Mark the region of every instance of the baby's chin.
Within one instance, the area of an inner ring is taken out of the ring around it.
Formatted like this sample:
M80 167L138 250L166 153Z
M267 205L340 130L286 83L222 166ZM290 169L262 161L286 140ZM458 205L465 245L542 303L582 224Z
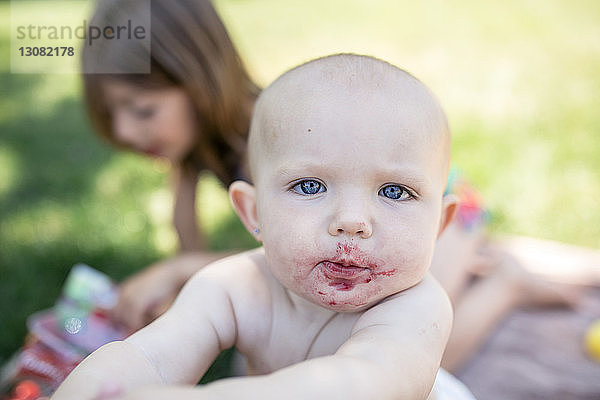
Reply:
M321 304L322 307L336 312L343 313L351 313L362 312L368 309L377 303L377 301L363 305L355 305L344 302L340 303L336 303L334 299L333 301L328 302L325 304Z
M312 290L308 293L300 294L305 298L315 304L324 308L337 312L344 312L348 313L364 311L377 303L387 296L375 287L352 285L346 285L342 283L337 283L334 285L330 285Z

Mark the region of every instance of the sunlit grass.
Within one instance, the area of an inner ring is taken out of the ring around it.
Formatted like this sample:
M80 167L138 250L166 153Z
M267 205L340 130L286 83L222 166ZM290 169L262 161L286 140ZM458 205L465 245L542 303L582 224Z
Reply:
M17 155L12 151L6 148L0 148L0 199L7 193L11 191L16 183L19 175L19 169L23 167L19 164Z
M206 174L202 176L198 187L197 194L198 212L200 221L202 221L202 227L208 234L213 233L222 225L225 220L230 218L233 214L233 210L230 204L227 192L223 186L214 176Z
M32 1L23 0L0 2L0 36L0 50L2 54L0 66L0 71L11 71L11 60L18 56L14 53L18 47L11 48L10 28L22 25L26 27L31 23L55 26L81 24L82 20L87 17L94 2L88 0ZM15 74L23 82L29 80L36 83L32 85L24 84L19 87L19 95L17 99L12 97L4 96L0 99L0 121L6 118L13 118L34 109L36 114L44 114L49 115L54 112L54 106L80 92L80 77L76 74L49 74L45 75L35 74ZM43 65L44 59L29 57L23 59L26 64L36 66ZM80 62L78 57L62 58L59 65L64 65L68 62L72 62L75 67ZM60 46L77 45L79 40L74 37L70 40L60 40ZM39 8L41 3L46 5L43 9ZM24 102L23 97L27 97L28 101ZM11 14L11 2L14 9ZM54 42L47 45L55 45Z
M47 244L55 240L59 240L64 239L68 231L72 230L70 226L74 222L70 217L70 211L65 205L55 201L44 201L28 212L24 212L6 217L3 221L2 236L11 238L13 240L26 246L35 246Z
M10 70L10 60L9 56L10 48L10 29L11 25L10 16L10 4L9 0L4 2L0 2L0 54L2 55L0 58L0 72L4 72Z

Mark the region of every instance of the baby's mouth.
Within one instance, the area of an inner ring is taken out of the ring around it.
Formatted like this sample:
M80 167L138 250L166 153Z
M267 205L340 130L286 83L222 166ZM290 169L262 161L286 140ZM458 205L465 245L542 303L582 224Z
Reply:
M345 265L340 263L329 261L323 261L322 263L324 275L329 279L336 280L342 280L353 281L362 278L365 274L369 274L370 270L367 268L354 265Z

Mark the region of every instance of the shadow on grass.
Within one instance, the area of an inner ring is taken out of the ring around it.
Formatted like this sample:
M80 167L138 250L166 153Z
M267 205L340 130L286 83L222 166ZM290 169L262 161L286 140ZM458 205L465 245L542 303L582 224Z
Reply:
M224 251L233 249L244 250L254 248L260 245L247 231L238 217L232 212L231 214L221 220L217 229L213 231L208 239L210 249L217 251Z

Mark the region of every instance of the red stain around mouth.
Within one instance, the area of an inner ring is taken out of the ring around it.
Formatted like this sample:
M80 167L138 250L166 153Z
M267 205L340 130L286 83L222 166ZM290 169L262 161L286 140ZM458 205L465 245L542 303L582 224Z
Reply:
M327 284L337 291L350 291L359 284L371 282L373 278L382 277L389 277L396 274L397 269L383 270L383 261L375 258L366 252L362 251L358 246L352 243L337 243L336 253L332 260L323 262L325 276L331 281Z
M364 293L361 285L396 275L398 272L397 268L386 268L385 261L374 256L367 252L360 249L358 245L350 242L337 243L335 254L329 259L321 261L319 269L324 282L330 289L326 290L322 287L315 293L320 297L322 302L332 307L337 307L344 304L354 307L368 304L362 300ZM342 296L339 300L336 296ZM343 298L343 302L338 301Z
M369 254L359 249L357 245L350 243L344 242L346 243L338 243L337 245L335 257L337 262L344 264L347 262L367 268L374 269L378 269L381 262L380 260L373 259Z

